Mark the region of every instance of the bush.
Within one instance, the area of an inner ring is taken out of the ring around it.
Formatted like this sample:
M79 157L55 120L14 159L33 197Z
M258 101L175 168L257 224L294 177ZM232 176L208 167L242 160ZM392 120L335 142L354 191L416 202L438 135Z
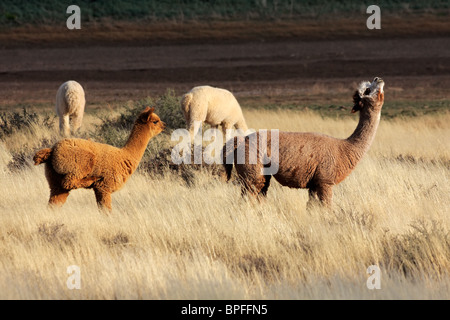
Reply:
M94 134L99 141L119 147L121 147L125 143L137 117L146 106L155 106L155 112L166 125L165 134L170 134L172 130L185 127L185 121L180 108L179 101L179 97L176 96L173 90L169 89L165 94L156 99L156 101L149 97L135 102L131 105L125 106L124 111L117 119L103 121Z
M104 119L94 132L90 134L99 142L109 144L118 147L122 147L129 135L135 121L138 116L145 107L145 106L154 104L152 98L146 98L133 103L130 105L125 105L123 111L118 118L112 119Z
M29 112L26 107L23 107L22 112L0 113L0 139L7 148L10 158L6 167L11 171L17 171L32 165L31 158L32 160L33 152L37 145L44 146L48 144L48 139L34 139L18 142L15 135L33 137L39 136L39 130L44 129L54 130L56 115L47 115L43 117L33 112Z
M20 112L6 113L4 112L0 114L0 139L1 139L7 136L10 136L15 133L24 130L30 130L34 126L40 127L53 128L56 116L47 116L41 119L37 113L31 113L27 111L26 107L24 107L21 114Z
M181 128L185 128L185 120L183 115L181 111L180 102L180 97L177 97L172 89L168 89L165 94L160 97L156 102L155 107L155 111L161 119L166 125L166 130L170 130L169 131Z

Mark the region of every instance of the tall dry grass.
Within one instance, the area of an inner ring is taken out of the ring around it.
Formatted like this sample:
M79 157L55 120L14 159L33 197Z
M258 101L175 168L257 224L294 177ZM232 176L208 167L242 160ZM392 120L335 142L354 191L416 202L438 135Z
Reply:
M449 149L449 113L437 117L407 118L388 121L382 120L372 148L350 176L334 189L334 210L306 209L307 191L283 188L274 181L269 190L267 200L261 203L240 199L240 186L225 182L204 172L197 172L190 187L178 176L169 172L163 178L137 171L122 189L113 195L113 214L106 216L97 210L93 192L88 190L73 191L64 207L56 211L46 207L49 193L43 166L9 170L10 148L29 141L19 136L11 137L0 148L0 299L348 299L450 299L450 282ZM347 137L357 125L354 118L338 119L324 118L310 112L246 110L245 115L251 128L276 128L289 131L318 131L339 137ZM369 290L366 285L369 265L378 265L381 271L381 290ZM66 284L69 265L79 265L81 273L81 289L69 290ZM36 136L51 138L54 133L48 129L35 128Z

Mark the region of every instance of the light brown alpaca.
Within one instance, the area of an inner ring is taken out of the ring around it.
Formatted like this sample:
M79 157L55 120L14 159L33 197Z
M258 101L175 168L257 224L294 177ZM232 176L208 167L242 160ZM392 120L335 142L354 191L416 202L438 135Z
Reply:
M100 209L106 208L111 210L111 194L121 188L136 169L142 157L150 139L160 133L164 128L164 124L154 112L154 108L147 107L139 116L135 122L127 142L123 148L118 148L108 145L82 139L65 139L58 142L51 148L42 149L36 153L33 159L36 165L45 163L45 174L50 187L50 194L49 205L63 205L71 190L81 188L92 188L95 193L97 203Z
M353 97L354 106L351 113L360 111L359 123L351 136L346 139L339 139L316 133L279 132L278 157L278 172L272 176L281 184L292 188L309 188L309 205L319 199L321 203L329 206L332 201L332 187L346 178L369 148L376 133L384 100L384 81L380 78L375 78L372 83L368 82L362 82ZM224 147L224 160L229 156L230 152L234 152L234 160L237 173L242 184L242 194L249 192L256 196L265 196L270 183L271 175L263 175L262 170L264 166L262 162L259 147L250 148L252 139L251 135L244 138L235 138L232 148ZM271 136L269 131L267 137L267 156L269 160L276 150L271 150ZM245 161L241 164L237 163L238 148L245 148ZM255 164L249 164L249 150L257 150L257 160ZM228 180L230 179L233 164L228 164L224 161ZM258 140L261 135L257 132L253 134Z

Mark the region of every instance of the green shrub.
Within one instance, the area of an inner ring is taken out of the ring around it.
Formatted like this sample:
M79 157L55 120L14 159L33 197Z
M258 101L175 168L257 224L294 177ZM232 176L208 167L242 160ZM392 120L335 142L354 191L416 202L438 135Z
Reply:
M185 120L181 110L180 103L180 97L177 97L172 89L168 89L165 94L158 99L155 104L155 112L166 125L166 131L169 131L181 128L185 128Z
M37 113L33 112L31 113L27 111L26 107L23 107L22 112L5 113L7 112L0 113L0 139L1 139L7 136L10 136L15 133L24 130L32 130L32 126L51 128L53 128L56 116L52 116L48 115L41 119Z
M146 98L133 103L130 105L125 105L119 117L112 119L102 119L102 122L91 135L96 141L112 145L118 147L122 147L126 141L129 135L135 121L146 105L151 105L153 102L151 98Z
M101 142L120 147L125 143L137 117L143 111L146 106L151 106L155 107L155 112L166 125L166 129L164 133L170 134L172 130L185 127L185 121L179 105L179 97L176 96L173 90L169 89L166 93L154 100L150 97L134 102L130 105L124 106L124 110L118 118L114 119L107 119L102 122L93 135Z
M101 21L106 19L128 21L159 21L176 20L180 21L193 20L199 20L260 19L260 20L307 17L318 17L333 14L343 15L360 14L367 7L359 1L303 0L218 0L211 1L199 0L177 0L176 2L167 0L120 0L110 1L78 0L74 3L81 8L82 21ZM70 2L52 0L1 0L0 5L0 25L12 26L26 24L63 24L69 15L65 13ZM379 0L376 4L390 13L399 14L407 12L423 12L441 10L444 14L448 14L449 4L448 0L425 1L413 0Z

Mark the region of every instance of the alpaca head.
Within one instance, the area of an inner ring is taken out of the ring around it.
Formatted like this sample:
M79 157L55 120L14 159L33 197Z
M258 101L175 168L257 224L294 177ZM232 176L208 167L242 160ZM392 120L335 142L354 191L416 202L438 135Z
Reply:
M361 82L353 97L354 105L352 109L352 113L363 110L364 109L368 109L379 112L381 110L384 100L384 81L379 77L375 77L372 82L366 81Z
M152 136L154 136L158 134L163 131L165 127L165 123L161 121L159 117L154 112L154 107L150 108L151 107L146 107L143 112L139 115L135 123L137 127L138 126L141 126L148 129Z

